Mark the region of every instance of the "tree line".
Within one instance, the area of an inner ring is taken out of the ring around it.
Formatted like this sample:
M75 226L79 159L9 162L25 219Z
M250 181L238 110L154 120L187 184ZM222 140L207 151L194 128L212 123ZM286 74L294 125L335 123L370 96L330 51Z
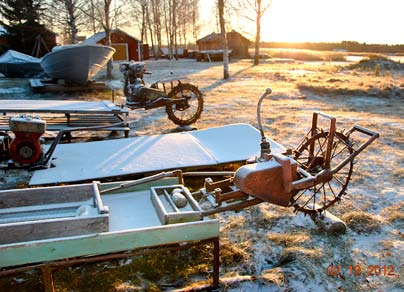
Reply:
M105 31L106 39L106 45L111 45L110 37L111 29L126 26L137 27L141 42L150 44L155 56L159 57L164 41L169 50L169 57L175 56L179 45L197 41L201 27L199 16L199 6L201 1L197 0L1 0L0 5L0 23L7 31L8 44L15 49L30 55L30 49L35 43L35 37L46 27L56 30L67 37L72 44L77 43L79 35L84 32L90 32L94 33L101 30ZM254 65L258 65L261 19L271 4L273 0L216 0L215 18L222 37L222 42L224 66L224 78L229 78L228 67L228 53L226 33L230 29L232 15L236 15L255 24L255 56ZM111 72L109 67L107 72Z
M313 42L303 42L299 43L281 42L265 42L261 43L261 48L278 48L301 49L305 49L323 51L342 50L350 52L383 53L387 54L390 53L404 53L404 44L375 44L361 43L354 41L343 41L341 42L326 42L328 43L321 42L317 43Z
M158 57L163 45L163 39L169 50L170 56L174 55L178 48L178 45L196 41L200 30L199 13L199 0L1 0L0 5L0 23L7 31L6 36L11 47L18 49L23 52L30 54L29 50L35 41L31 39L46 27L57 32L61 36L65 38L65 42L73 44L78 43L80 35L91 34L101 31L106 31L108 44L109 32L114 28L123 27L132 27L137 28L141 43L149 43L153 51ZM26 33L30 29L32 38L27 38ZM21 44L21 38L26 42Z

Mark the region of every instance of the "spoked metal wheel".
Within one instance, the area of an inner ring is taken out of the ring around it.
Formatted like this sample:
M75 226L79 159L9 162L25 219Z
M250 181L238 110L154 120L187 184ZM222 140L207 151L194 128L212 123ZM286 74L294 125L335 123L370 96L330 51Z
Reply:
M329 166L326 157L327 148L330 138L329 132L320 132L307 139L295 150L294 157L300 167L311 175L315 175L325 169L332 169L336 166L354 151L350 142L347 136L340 132L336 132L334 136L331 148ZM296 212L300 211L312 215L325 210L340 200L345 193L353 170L353 160L352 160L332 176L328 181L322 182L311 187L300 191L291 198L290 206L294 207Z
M168 96L170 98L174 100L166 106L166 111L168 118L176 124L182 126L189 125L196 122L200 116L203 110L203 99L202 94L199 89L195 86L191 84L185 83L180 83L172 89Z

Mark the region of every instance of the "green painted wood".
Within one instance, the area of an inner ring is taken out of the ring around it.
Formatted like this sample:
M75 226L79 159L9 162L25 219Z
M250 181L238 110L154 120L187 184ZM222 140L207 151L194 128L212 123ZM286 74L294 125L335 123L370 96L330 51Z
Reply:
M55 261L75 257L97 255L130 250L141 248L191 241L195 241L219 237L219 224L218 220L204 220L200 221L142 228L112 232L107 232L89 235L85 235L70 237L57 238L20 243L0 245L0 268L50 261ZM119 190L119 192L138 191L148 190L152 186L174 185L178 183L177 178L165 178L155 182L142 184L126 189ZM109 188L117 184L100 184L101 189ZM103 194L107 196L114 194Z
M219 224L218 220L206 220L196 222L153 227L116 232L101 233L96 235L65 238L61 238L50 240L36 241L27 243L7 245L0 246L0 268L34 263L59 260L72 257L96 255L129 250L146 247L152 247L162 245L191 241L201 240L215 237L219 237Z

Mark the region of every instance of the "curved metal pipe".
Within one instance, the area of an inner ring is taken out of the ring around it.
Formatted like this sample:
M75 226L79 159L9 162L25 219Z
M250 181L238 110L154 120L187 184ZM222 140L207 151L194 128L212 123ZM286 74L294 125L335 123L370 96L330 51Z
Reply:
M261 135L260 152L260 156L258 160L264 160L265 158L264 159L265 154L270 154L271 152L270 142L266 139L264 131L262 126L261 115L261 106L263 99L265 99L268 95L272 93L272 90L269 88L267 88L264 93L260 98L258 102L257 109L257 117L259 130Z
M257 114L258 126L261 136L262 140L263 139L265 138L265 134L263 130L261 119L261 106L263 99L264 99L269 95L273 92L272 91L271 88L267 88L265 91L265 92L260 98L258 102L257 109Z

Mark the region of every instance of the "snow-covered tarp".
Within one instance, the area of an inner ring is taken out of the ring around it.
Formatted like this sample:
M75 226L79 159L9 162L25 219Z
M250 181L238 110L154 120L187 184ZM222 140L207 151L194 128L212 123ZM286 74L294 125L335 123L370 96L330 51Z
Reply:
M174 169L191 168L217 165L245 160L258 155L260 150L259 145L261 137L258 130L247 124L236 124L232 125L188 132L129 138L92 142L66 144L58 145L53 156L55 158L52 162L56 167L35 171L30 181L30 185L55 184L55 183L72 182L153 172ZM282 146L271 140L271 147L274 152L280 152L284 150Z
M18 64L27 63L39 63L40 59L12 50L8 50L7 52L0 56L0 63Z

